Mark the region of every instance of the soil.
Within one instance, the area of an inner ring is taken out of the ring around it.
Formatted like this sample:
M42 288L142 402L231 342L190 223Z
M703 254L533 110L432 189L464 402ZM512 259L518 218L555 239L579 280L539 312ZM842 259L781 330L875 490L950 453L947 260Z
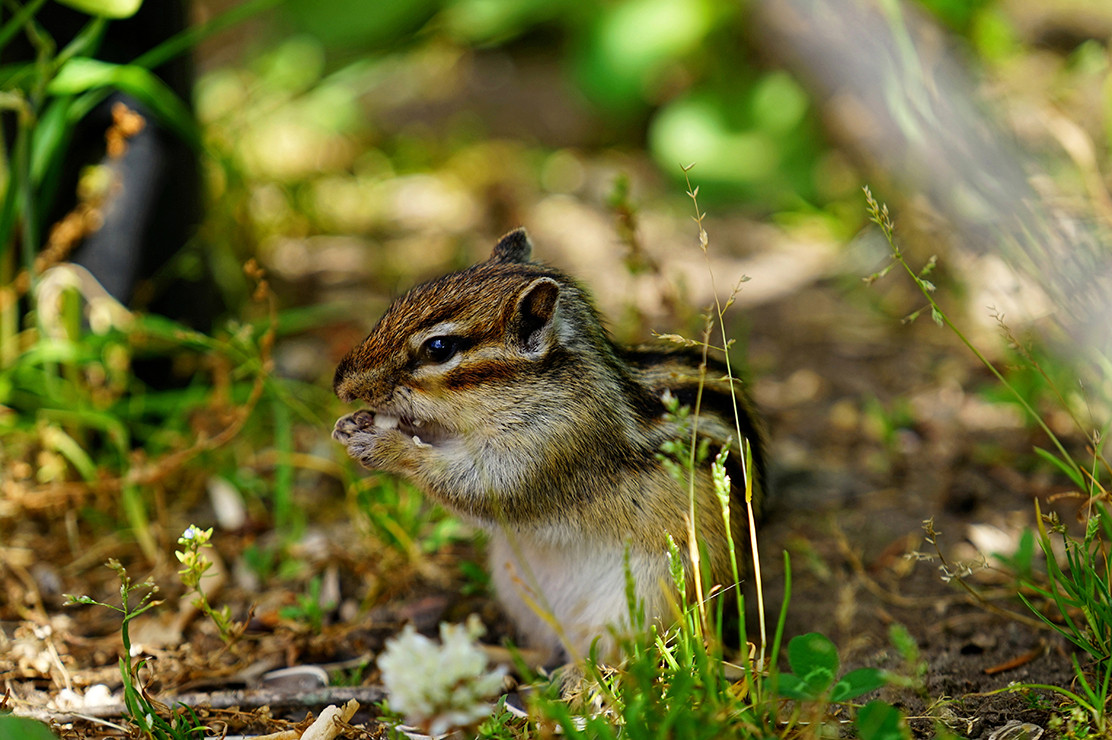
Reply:
M869 314L839 301L836 326L804 301L793 300L759 310L752 324L797 328L751 341L754 355L765 353L778 364L774 379L756 380L758 399L763 396L781 466L774 504L759 534L766 601L776 613L783 595L783 552L791 554L791 599L784 633L789 636L815 630L828 635L838 646L845 666L879 665L911 677L917 670L895 647L888 630L899 624L914 638L925 672L917 689L886 690L881 696L905 711L916 736L934 736L940 725L967 738L985 737L1014 719L1046 728L1048 709L1061 703L1051 694L999 691L1016 682L1069 687L1074 680L1069 644L1039 623L1015 596L1014 579L992 553L1014 551L1023 527L1034 527L1035 500L1067 521L1077 520L1076 498L1055 496L1070 488L1033 462L1033 446L1047 447L1047 440L1015 419L1004 418L974 390L995 384L971 355L928 321L909 327L896 324L864 330ZM882 429L878 409L894 410L906 401L912 410L894 429ZM966 563L973 569L965 579L977 596L943 577L941 554L953 573ZM778 405L769 401L791 395L792 385L815 391L797 402ZM847 334L863 335L879 331L868 341L847 341Z
M1014 580L1006 569L978 567L979 551L1015 548L1021 529L1033 525L1034 498L1069 521L1077 515L1072 499L1050 500L1069 487L1035 463L1032 448L1047 445L1007 404L989 403L983 391L994 382L953 338L927 321L902 327L881 305L911 300L899 287L861 300L842 278L824 278L772 301L744 310L754 394L767 418L775 471L774 494L759 536L768 630L772 629L783 598L785 552L791 556L791 596L784 637L820 631L838 645L844 668L880 666L912 679L909 686L885 689L880 696L904 710L916 736L933 736L941 725L968 738L984 737L1013 719L1045 727L1057 699L1037 692L996 692L1018 681L1069 686L1073 678L1069 649L1015 598ZM172 562L147 569L133 546L111 536L98 542L66 534L67 516L31 513L19 524L8 523L0 666L14 706L42 717L45 706L61 712L59 689L103 683L118 689L119 620L104 608L63 608L61 593L87 593L108 601L117 586L110 571L97 565L112 555L165 586L168 605L133 622L132 637L149 658L150 693L163 699L181 692L229 705L202 713L239 731L290 725L322 705L296 701L297 690L280 684L258 701L258 677L270 669L309 664L351 673L377 698L373 657L406 620L433 635L440 620L462 621L472 611L484 616L494 639L508 631L489 596L469 596L459 562L481 560L477 547L464 541L409 561L353 528L335 483L310 475L299 482L311 532L292 553L305 567L300 584L315 574L337 598L318 632L282 611L301 603L287 581L253 582L244 568L245 551L274 537L260 521L216 537L226 584L217 594L241 618L251 610L248 633L234 648L224 648L207 621L180 600ZM940 573L939 552L956 571L962 562L975 564L966 579L983 603ZM918 657L902 655L888 634L900 624L918 648ZM65 737L96 737L100 727L79 721L58 731ZM747 593L749 635L759 634L752 578ZM346 338L349 333L333 327L322 335ZM928 540L924 521L933 520L934 544ZM207 516L203 503L192 520Z
M785 591L784 552L791 557L791 596L783 635L823 632L838 646L844 669L880 665L908 678L908 686L885 688L880 696L903 709L917 738L935 736L941 726L969 738L987 737L1013 719L1045 728L1059 699L1051 693L998 691L1018 682L1071 686L1071 648L1036 620L1017 597L1014 576L992 554L1014 550L1035 518L1034 502L1074 523L1080 507L1065 480L1039 463L1033 449L1049 443L1011 404L996 402L1000 387L953 335L923 318L906 326L899 319L923 303L894 275L870 289L859 278L883 264L873 253L867 270L853 266L854 245L806 244L758 222L713 214L707 223L720 279L748 273L736 314L757 402L767 419L776 485L758 538L769 633L774 626ZM166 604L132 622L132 638L146 658L150 693L164 702L177 695L220 697L200 716L237 732L277 730L350 695L313 685L260 687L260 677L278 667L316 665L363 688L364 722L378 697L374 657L406 621L433 635L439 622L481 614L493 642L509 630L468 569L483 556L467 538L440 537L430 551L387 543L360 501L338 480L327 428L297 429L297 449L327 462L299 473L295 491L306 531L288 553L293 572L260 579L246 561L275 548L272 512L250 511L246 523L214 536L218 562L209 592L248 628L238 644L225 648L212 626L184 601L171 552L178 535L190 521L206 526L216 517L197 480L183 480L158 503L153 531L164 555L153 564L112 527L116 501L60 495L56 501L0 501L0 674L8 695L0 705L57 720L60 736L86 738L113 734L112 728L77 716L97 713L62 701L61 690L103 684L118 691L119 619L103 607L63 607L66 592L118 603L119 583L102 562L117 557L138 581L150 575L162 588ZM585 278L621 336L644 339L652 326L673 329L654 275L627 276L604 197L616 172L632 172L635 194L670 192L638 155L613 155L581 163L586 184L575 196L520 191L520 182L502 171L475 185L487 221L466 239L422 212L421 223L398 222L374 240L305 245L301 268L283 268L278 248L267 266L288 305L340 302L349 319L281 341L275 351L280 371L326 387L337 358L363 336L393 291L443 270L455 258L481 259L491 236L518 222L528 225L541 257ZM695 242L687 212L661 215L645 207L639 232L666 275L683 274L692 306L706 305L708 294L695 276L703 270ZM747 581L749 635L759 634L754 578ZM953 572L973 564L965 580L977 596L942 575L940 552ZM902 654L889 635L896 625L906 630L919 656ZM406 201L421 202L420 177L407 181ZM766 271L764 252L788 256L788 264ZM1051 423L1081 453L1085 446L1052 416ZM974 332L991 350L1001 344L991 332ZM522 88L550 90L525 78ZM955 298L955 321L967 319ZM955 286L940 278L940 296ZM525 157L510 147L505 157Z

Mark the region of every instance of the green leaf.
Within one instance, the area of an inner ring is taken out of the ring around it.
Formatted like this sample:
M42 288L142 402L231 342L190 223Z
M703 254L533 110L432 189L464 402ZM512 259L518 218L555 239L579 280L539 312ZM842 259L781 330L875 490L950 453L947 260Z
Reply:
M812 700L817 698L818 694L806 681L795 675L789 673L780 675L777 690L778 694L783 698L799 700Z
M1045 449L1037 446L1033 448L1036 455L1051 464L1063 473L1079 488L1084 490L1085 484L1083 479L1077 467L1069 462L1063 460L1053 453Z
M34 63L26 62L15 62L8 64L0 65L0 89L13 93L18 88L26 86L36 71Z
M855 723L861 740L902 740L911 736L903 726L902 718L898 710L883 701L875 700L865 705L859 712Z
M823 691L832 684L839 668L839 661L835 645L826 637L818 633L810 633L793 638L789 643L788 650L789 664L796 675L801 677L817 692Z
M57 0L60 4L65 5L77 10L91 15L117 19L127 18L135 14L142 4L142 0Z
M70 341L50 338L41 338L38 342L22 354L19 358L19 363L25 367L31 367L53 363L79 363L89 358L88 352L83 348Z
M45 405L38 413L41 419L59 426L68 425L103 431L121 456L126 455L126 450L130 449L129 434L126 426L116 414L87 407L83 404L72 402L67 405L57 407ZM66 404L68 398L58 398L55 403ZM77 450L78 454L86 454L82 451ZM58 450L64 454L65 450Z
M803 680L810 686L816 695L824 691L833 684L836 674L828 669L823 667L817 667L802 676Z
M47 725L32 719L7 715L1 715L0 720L0 738L19 738L23 740L57 740L57 736L51 732Z
M135 314L131 332L131 340L133 344L146 341L159 340L175 346L179 345L185 349L204 350L219 352L225 347L220 341L164 316L157 314Z
M629 0L625 2L602 4L577 46L573 58L580 87L591 98L611 111L620 114L639 110L652 100L661 84L660 72L686 55L698 50L714 27L718 10L714 4L705 0Z
M108 22L105 18L101 17L91 21L62 49L58 53L53 62L57 68L73 57L82 56L90 57L95 56L101 44Z
M543 22L558 18L574 9L575 4L566 0L498 0L494 2L487 0L455 0L445 4L441 16L443 24L453 36L461 37L471 44L480 46L493 43L503 43L524 33Z
M190 111L172 90L149 70L139 66L113 64L86 57L73 57L63 65L47 87L47 92L53 95L74 95L102 88L113 88L130 95L146 106L170 129L188 143L199 149L202 144L198 127Z
M846 673L835 685L831 693L831 701L836 702L847 701L883 687L887 684L887 678L881 670L874 668L863 668Z
M284 4L283 9L299 32L313 35L330 47L372 49L398 44L402 40L408 39L431 19L442 4L433 0L379 0L369 3L358 0L332 0L324 3L314 0L290 0Z
M803 88L787 73L779 71L764 75L755 83L750 102L753 118L757 128L777 134L786 134L801 124L806 114L809 104L809 98Z
M33 17L45 2L45 0L32 0L18 9L0 28L0 49L4 48L14 35L20 32L24 27Z
M71 95L100 87L114 85L123 73L125 66L106 62L87 57L78 56L72 58L61 67L52 81L48 84L47 91L55 95Z
M31 172L32 180L36 185L41 182L47 170L53 163L61 161L64 156L63 150L68 139L70 106L72 100L67 97L53 100L48 103L36 122L32 132L31 147Z

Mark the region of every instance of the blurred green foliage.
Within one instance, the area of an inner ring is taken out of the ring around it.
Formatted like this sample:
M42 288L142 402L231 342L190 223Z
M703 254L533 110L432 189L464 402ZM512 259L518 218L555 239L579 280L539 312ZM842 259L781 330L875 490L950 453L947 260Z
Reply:
M571 60L579 86L594 101L607 110L626 115L650 103L664 92L670 67L689 59L704 45L713 29L737 14L734 3L716 3L711 0L632 0L628 2L600 6L595 16L587 20L574 42Z
M438 0L379 0L369 3L358 0L329 0L325 2L314 2L310 0L296 0L287 3L286 8L293 26L301 32L314 36L331 46L342 47L388 47L418 31L437 9Z
M86 227L64 247L45 244L59 174L73 156L70 150L76 126L112 91L123 91L147 105L151 115L200 153L205 143L190 107L150 70L216 30L273 4L273 0L252 0L193 29L187 29L126 64L109 63L100 58L107 21L128 11L121 3L88 0L73 6L92 14L70 43L60 46L36 15L43 3L29 3L0 23L0 52L20 34L28 39L35 59L5 58L0 70L0 108L10 114L0 188L0 440L0 480L6 497L26 504L56 497L59 506L73 501L88 521L116 529L120 523L80 503L90 493L119 500L120 514L148 559L156 562L162 554L151 521L154 508L161 515L167 488L183 503L193 500L214 468L236 482L243 463L257 452L260 438L277 439L272 489L259 498L273 497L279 523L289 532L293 418L320 426L326 390L276 376L271 353L275 338L300 324L296 311L278 316L276 301L257 265L245 274L239 261L225 269L224 280L245 295L253 283L256 301L236 304L237 318L208 335L167 317L132 312L112 298L86 270L66 263L70 246L100 226ZM103 193L121 184L111 166L96 166L83 173L79 191L92 180ZM260 499L251 499L246 506L261 508ZM169 270L189 265L188 256ZM254 415L258 407L272 413Z
M62 4L92 15L110 18L125 18L134 15L142 4L142 0L57 0Z
M830 171L833 159L807 93L787 72L762 66L752 44L748 4L725 0L622 0L593 4L556 0L427 0L378 3L369 8L352 0L289 0L285 6L290 26L317 39L332 60L366 59L417 54L431 45L452 45L464 49L555 56L567 84L594 114L594 132L601 143L619 146L644 145L661 171L679 179L679 166L697 162L707 198L741 204L766 212L822 207L830 201L855 195L855 188ZM990 55L1005 55L1014 45L1014 33L996 9L996 0L919 0L922 9Z
M287 9L292 26L313 36L333 59L347 59L358 50L361 57L346 69L365 68L368 53L381 61L384 54L416 55L431 45L447 43L461 48L556 55L567 85L589 105L600 142L615 145L644 144L662 171L678 177L680 164L700 163L700 178L717 199L741 200L766 210L820 204L833 194L821 192L815 181L825 151L807 94L786 72L762 70L749 59L745 8L728 0L630 0L591 5L566 2L450 0L381 4L372 12L353 13L350 0L288 0Z
M0 715L0 737L9 738L19 738L23 740L56 740L57 736L52 733L48 726L41 722L27 718L7 715Z
M926 10L952 30L963 35L968 35L972 29L974 24L987 8L993 4L995 0L918 0L919 4Z

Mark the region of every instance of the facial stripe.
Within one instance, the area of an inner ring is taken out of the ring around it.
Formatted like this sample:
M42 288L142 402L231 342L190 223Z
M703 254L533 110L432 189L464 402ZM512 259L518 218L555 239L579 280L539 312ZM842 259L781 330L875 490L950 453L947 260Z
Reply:
M520 374L520 363L494 359L487 359L462 363L448 371L444 376L444 387L451 390L456 390L474 386L482 383L512 380Z

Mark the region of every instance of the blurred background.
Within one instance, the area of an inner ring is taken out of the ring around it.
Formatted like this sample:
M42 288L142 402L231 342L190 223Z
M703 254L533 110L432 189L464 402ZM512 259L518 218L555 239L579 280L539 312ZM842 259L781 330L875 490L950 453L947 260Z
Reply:
M783 501L763 546L801 553L800 593L825 594L792 618L865 650L877 647L851 608L831 615L825 589L849 568L824 522L837 521L869 556L890 558L931 514L989 523L1014 547L1034 497L1062 490L1056 468L1030 451L1042 435L955 336L928 320L900 323L925 303L906 275L862 282L891 262L889 245L869 223L862 186L889 205L904 254L916 270L939 258L930 278L945 309L990 358L1005 358L1009 344L1048 344L1058 361L1008 371L1055 430L1083 450L1108 397L1100 349L1108 340L1109 147L1112 142L1112 5L1094 0L841 0L615 0L590 4L568 0L197 0L120 52L112 30L135 20L95 20L87 12L127 15L110 2L75 2L69 26L29 25L17 14L0 25L6 165L0 235L0 539L6 620L48 614L75 581L110 593L113 575L98 566L109 555L172 578L174 541L189 522L217 527L226 601L267 629L336 624L377 609L430 623L490 607L469 533L402 484L358 470L328 438L334 418L350 411L330 395L334 363L367 333L389 301L415 283L484 259L500 234L521 225L530 230L537 258L572 272L592 289L617 339L646 342L655 331L697 335L715 291L723 298L747 275L727 322L771 430ZM138 111L168 151L145 191L162 193L112 216L113 181L126 185L143 136L109 114L110 93ZM92 240L126 243L112 224L140 221L164 232L131 238L142 257L123 289L107 285L118 268L96 266ZM50 272L83 250L92 275ZM101 143L108 128L135 147L115 156ZM700 249L695 213L704 213L710 249ZM76 212L75 237L53 229ZM1061 380L1062 393L1043 385L1039 373Z
M285 3L271 14L199 46L196 103L211 156L208 248L224 254L256 254L279 277L303 277L308 264L319 295L301 294L304 301L338 300L374 313L365 282L388 295L410 282L477 259L497 235L520 224L534 232L540 255L593 280L609 316L675 321L659 281L683 282L687 306L703 306L709 295L705 271L692 254L682 167L690 166L708 216L724 220L713 234L725 284L744 272L753 279L740 300L757 303L855 263L864 270L885 256L852 239L865 223L860 186L867 183L898 207L910 240L927 239L933 251L956 242L979 265L1009 265L1019 277L996 276L994 304L1014 318L1046 316L1048 302L1067 305L1082 281L1069 274L1056 289L1054 276L1068 261L1050 244L1100 232L1108 214L1100 171L1109 140L1108 16L1098 3L916 2L780 3L655 0L598 4L478 1L445 3ZM1091 265L1080 269L1103 291ZM201 4L194 13L219 13Z

